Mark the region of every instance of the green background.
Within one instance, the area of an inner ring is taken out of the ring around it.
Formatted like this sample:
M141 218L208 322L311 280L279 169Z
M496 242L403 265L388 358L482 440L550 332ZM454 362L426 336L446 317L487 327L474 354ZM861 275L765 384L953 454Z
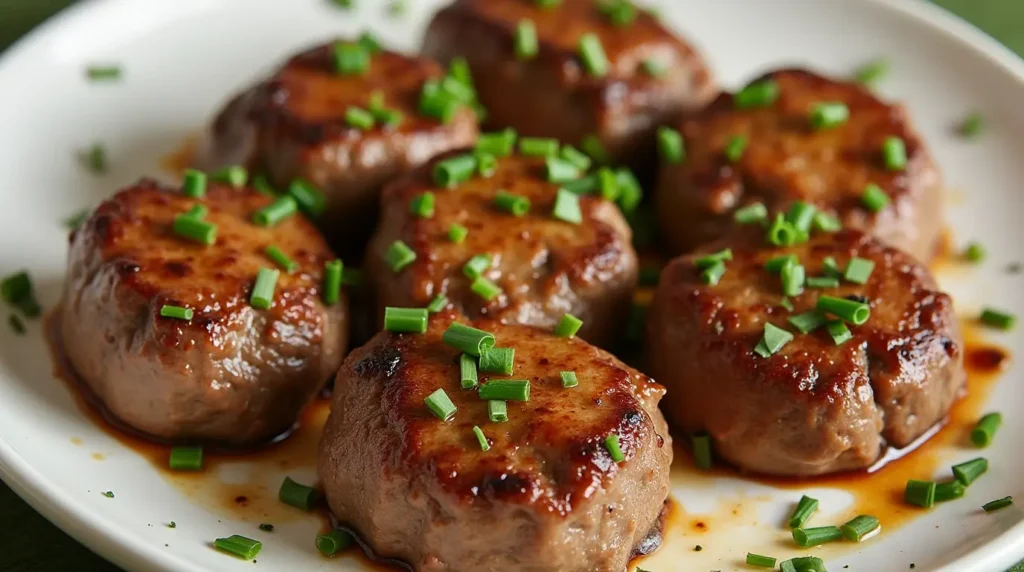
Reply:
M4 484L0 482L0 571L63 572L117 572L117 568L103 561L49 523L22 501ZM938 4L945 7L984 30L1020 54L1024 55L1024 0L933 0ZM70 4L73 0L0 0L0 51L47 17ZM1024 572L1024 563L1015 567L1013 572Z

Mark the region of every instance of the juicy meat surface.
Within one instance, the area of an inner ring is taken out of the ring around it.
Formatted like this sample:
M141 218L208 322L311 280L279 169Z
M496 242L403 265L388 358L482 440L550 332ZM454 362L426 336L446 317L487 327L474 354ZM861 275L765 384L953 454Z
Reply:
M678 121L684 113L698 109L710 100L718 89L699 52L661 25L653 16L640 9L630 25L618 26L599 10L595 0L566 0L553 8L542 8L534 2L519 0L457 0L437 14L427 30L422 52L445 63L459 56L465 58L474 74L479 101L488 109L488 124L501 127L511 126L526 136L552 137L577 146L585 136L596 135L616 163L629 163L636 167L653 164L653 132L659 125ZM608 74L594 78L585 69L579 56L579 39L590 32L600 40L608 60ZM522 19L534 22L538 46L536 57L525 60L515 57L515 30ZM657 78L643 70L648 61L665 70Z
M771 214L784 211L795 201L802 200L834 214L847 226L866 230L923 261L932 258L942 223L942 190L940 173L923 141L913 127L905 107L881 101L862 85L825 78L804 70L788 69L772 72L754 81L773 80L779 87L778 99L771 106L741 109L735 107L733 94L723 93L700 114L682 122L680 129L686 144L686 161L662 166L656 197L660 231L664 242L673 253L688 252L702 244L724 237L734 229L734 211L751 203L764 203ZM849 108L849 120L837 127L813 130L809 118L812 108L822 102L843 103ZM906 169L890 172L883 162L882 143L891 135L904 140L907 156ZM868 183L876 184L890 199L889 206L873 214L860 201ZM738 135L746 138L746 148L738 161L732 164L723 153L729 141Z
M293 216L268 229L250 223L251 214L274 199L254 192L210 183L205 199L194 199L144 179L100 204L87 221L72 235L62 305L61 336L68 360L112 416L143 433L163 440L212 442L231 446L262 443L291 428L301 410L340 366L346 346L347 299L328 307L320 300L323 264L335 257L314 227L302 217ZM263 250L273 243L299 266L294 274L280 273L270 310L255 309L248 301L260 267L276 268ZM199 202L210 210L204 219L219 227L215 245L207 246L181 238L172 231L173 219ZM191 321L160 316L164 304L194 309Z
M460 389L459 351L442 343L442 335L456 314L432 314L426 334L397 334L382 332L347 358L336 379L332 409L320 443L319 473L330 507L341 521L352 526L378 555L406 560L417 571L565 571L624 570L634 550L652 551L669 487L669 469L672 457L671 438L657 405L665 389L609 354L577 338L559 338L535 328L479 319L468 324L495 334L497 346L515 348L514 373L508 377L480 372L481 385L499 377L531 381L528 402L508 401L508 422L490 423L487 406L474 389ZM459 410L447 423L433 416L423 402L436 389L443 388ZM625 461L614 463L603 443L609 434L617 433ZM575 371L580 385L563 389L561 371ZM491 448L483 452L471 429L480 426Z
M364 75L341 75L334 70L333 43L319 46L298 54L268 78L231 100L216 118L200 152L200 166L207 169L239 163L265 172L275 187L284 190L294 178L305 179L326 193L326 211L317 223L347 259L353 253L361 255L376 218L379 190L384 183L446 150L472 144L477 136L476 116L470 108L462 108L448 124L419 114L418 105L422 85L429 79L443 77L443 68L429 60L383 51L374 54ZM404 117L396 127L378 123L367 131L348 125L344 116L350 107L368 109L373 92L383 93L385 107L401 112Z
M371 290L376 293L378 318L386 306L425 307L438 293L447 296L450 306L471 317L493 317L506 322L553 328L567 311L584 321L579 336L603 347L615 339L622 319L629 313L632 291L637 279L637 256L631 244L631 230L616 205L595 195L579 196L582 223L577 225L554 218L551 213L559 185L546 181L543 158L516 155L499 158L493 177L475 176L452 189L434 186L433 165L448 157L440 157L418 171L389 185L383 193L381 221L367 252L365 266ZM488 302L470 289L473 280L464 273L463 266L475 255L489 255L491 262L483 276L502 288L502 293ZM494 199L499 190L529 198L531 210L520 218L494 207ZM416 252L416 260L396 273L386 262L387 249L399 239ZM435 206L432 218L423 218L409 212L412 199L423 192L434 192ZM453 222L467 227L468 234L462 243L452 242L447 235Z
M943 418L964 388L963 343L950 296L939 291L928 270L909 256L858 231L844 231L834 235L817 235L806 244L786 249L765 248L752 241L722 242L702 248L698 254L677 258L663 272L648 315L648 342L652 375L667 387L666 414L685 433L707 432L713 440L715 454L741 469L775 475L811 475L867 467L877 459L884 445L905 447ZM794 311L783 309L780 277L763 269L767 259L786 254L796 254L810 276L824 276L823 260L831 255L842 269L854 255L876 263L866 286L842 281L840 288L808 289L791 299ZM869 319L863 326L849 326L854 338L837 347L824 327L803 335L786 322L790 316L813 309L820 294L837 297L864 296L872 311ZM734 258L716 287L703 283L694 257L731 246ZM754 353L767 321L794 333L795 339L766 359Z

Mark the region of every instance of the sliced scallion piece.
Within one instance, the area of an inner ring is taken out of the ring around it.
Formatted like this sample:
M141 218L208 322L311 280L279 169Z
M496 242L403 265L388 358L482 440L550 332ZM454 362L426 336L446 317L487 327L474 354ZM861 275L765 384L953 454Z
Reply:
M423 333L427 331L428 316L428 312L426 308L409 308L385 307L384 328L386 331L398 333L406 332L411 333Z
M470 285L470 290L480 296L485 300L490 301L497 297L503 292L502 288L490 280L482 276L479 276L474 279Z
M514 360L514 348L493 347L481 353L479 360L479 371L509 375L513 374Z
M487 438L479 426L473 426L473 432L480 447L482 451L486 452L490 449L490 445Z
M530 210L530 200L524 196L515 194L502 190L497 190L493 203L495 207L512 215L518 217L525 215Z
M993 512L1000 509L1005 508L1013 504L1012 496L1008 496L1003 498L991 501L983 505L982 508L985 512Z
M183 180L182 191L184 195L194 198L200 198L205 196L207 179L206 173L193 169L186 169L183 176Z
M660 127L657 132L657 140L660 157L665 163L672 164L682 163L685 158L685 150L682 136L679 131L669 127Z
M496 423L508 422L507 407L507 402L503 400L487 400L488 412L488 417L491 422Z
M477 386L478 382L478 372L476 359L470 355L464 353L460 355L460 384L463 389L469 389Z
M308 511L312 509L320 496L314 488L298 483L289 477L285 477L279 489L279 500L284 503L302 510Z
M291 274L298 270L299 265L284 253L280 248L275 245L268 245L265 249L264 253L283 270L288 274Z
M423 402L434 416L443 421L447 421L451 419L457 411L457 407L453 403L443 388L439 388L429 395Z
M323 286L324 290L323 295L323 300L325 304L330 305L337 303L340 298L340 292L343 276L344 264L339 258L334 260L326 262L324 271Z
M972 430L971 435L971 440L974 445L978 447L984 447L988 446L1002 422L1002 417L1000 413L994 412L985 415L980 419Z
M502 379L500 380L491 380L479 387L478 393L480 398L484 400L523 401L528 401L530 394L530 380L510 380Z
M389 247L386 253L386 262L393 272L399 272L404 268L416 260L417 256L415 252L406 244L400 240L395 240Z
M619 463L625 460L625 457L621 449L619 435L612 433L605 438L604 443L606 449L614 462Z
M483 352L495 346L495 338L493 334L456 322L452 322L444 333L441 340L446 344L468 354L479 357Z
M847 322L857 325L862 325L867 321L870 316L870 307L868 304L852 300L823 295L819 297L816 304L816 308L821 311L834 315Z
M788 522L790 528L801 528L810 518L818 508L818 500L808 496L803 495L791 515Z
M608 73L609 63L603 47L598 37L592 33L586 33L580 38L578 47L580 56L584 69L591 75L595 77L603 77Z
M169 459L169 466L170 470L195 471L201 470L203 466L203 451L202 447L196 446L176 446L171 448Z
M577 225L582 223L582 212L580 207L579 198L576 194L561 188L557 191L552 213L553 217L562 221Z
M230 554L245 560L252 560L258 555L262 548L262 542L239 535L233 535L229 537L217 538L214 542L214 546L219 550Z
M433 172L434 183L438 186L448 188L452 188L459 184L471 178L476 169L477 163L476 157L471 154L464 154L443 160L435 164Z
M160 310L160 316L170 318L184 320L191 320L193 316L193 311L191 308L169 305L164 304Z
M772 105L777 99L781 91L777 82L771 78L757 82L748 85L734 95L733 100L734 106L739 109L744 109L758 107L766 107Z
M691 447L694 459L694 463L696 467L703 470L709 470L712 466L712 446L710 436L705 434L691 436Z
M560 371L560 376L563 388L568 388L577 387L579 382L576 373L573 371Z
M880 526L880 522L876 517L869 515L859 515L840 527L843 535L846 539L855 542L860 542L867 536L877 530Z
M797 545L804 548L815 546L839 540L843 538L843 534L840 528L836 526L824 526L812 528L796 528L792 530L792 536Z
M957 480L965 486L968 486L988 470L988 461L984 458L976 458L953 466L952 471Z
M345 530L339 529L334 529L328 532L320 534L316 537L315 546L320 553L325 556L330 557L344 551L353 545L355 541L353 536Z
M991 308L984 308L980 316L980 321L984 324L1002 330L1011 330L1015 326L1016 318L1014 315L998 310Z
M931 508L934 503L934 499L936 483L931 481L923 481L911 479L906 484L904 498L907 503L926 508Z
M520 60L529 60L535 58L539 49L536 28L532 20L527 19L523 19L518 22L515 30L514 47L516 58Z
M847 281L862 285L867 283L875 267L875 262L871 260L854 256L849 260L844 276Z
M295 199L291 195L286 195L279 198L272 203L256 211L253 215L253 222L260 226L268 227L273 226L296 213L298 209L298 205Z
M261 268L258 272L250 298L250 305L258 309L266 310L270 308L273 300L276 283L280 275L278 270L266 268Z
M574 337L584 323L581 320L566 312L554 329L554 334L559 337Z

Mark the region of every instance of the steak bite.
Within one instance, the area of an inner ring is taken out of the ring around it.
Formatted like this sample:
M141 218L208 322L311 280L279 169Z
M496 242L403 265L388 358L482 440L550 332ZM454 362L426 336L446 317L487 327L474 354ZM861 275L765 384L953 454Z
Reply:
M668 389L665 413L684 433L707 432L719 457L741 469L773 475L813 475L868 467L877 460L884 446L905 447L942 419L964 388L963 344L950 296L940 291L928 270L911 257L859 231L850 230L832 234L818 234L802 245L781 249L765 248L745 238L709 245L694 254L677 258L663 272L647 318L651 373ZM767 270L788 255L795 255L808 278L801 294L787 298L793 310L784 308L781 274L789 281L800 272ZM835 301L868 304L871 314L862 325L837 326L834 314L813 311ZM728 247L732 254L717 285L709 285L702 275L708 265L701 257ZM837 286L820 287L833 267L859 281L873 262L865 285L840 277ZM789 342L775 327L785 329L795 337Z
M637 256L631 244L631 231L616 204L595 194L577 195L548 180L545 166L547 158L519 154L497 158L491 176L474 175L450 188L438 185L434 174L450 162L473 156L465 152L438 158L420 170L389 185L383 193L381 221L364 261L370 288L376 294L379 317L386 306L426 306L438 295L447 297L447 305L472 318L491 317L505 322L553 328L567 312L584 321L581 337L604 347L615 339L621 321L628 313L637 275ZM555 217L555 202L578 205L578 223ZM413 205L425 195L433 196L432 214L428 217L413 212ZM407 264L394 264L395 245L407 248L416 258ZM511 208L526 208L520 217L503 207L503 200L512 201ZM453 229L462 226L468 231L461 240L453 240Z
M251 191L210 183L203 198L193 199L145 179L105 200L71 238L60 325L61 340L71 366L113 417L150 437L177 442L208 442L231 446L258 445L290 429L302 409L338 369L346 348L347 303L343 292L332 306L322 302L324 264L336 258L314 227L301 216L292 216L266 228L252 224L252 215L275 199ZM249 302L260 268L278 268L264 251L273 245L295 265L292 273L281 270L272 291L269 309L259 309ZM199 204L209 212L192 215L216 226L215 243L208 245L175 234L175 219ZM165 305L191 310L191 319L178 319L162 315Z
M940 174L924 142L912 126L906 108L881 101L862 85L825 78L804 70L775 70L755 81L737 94L723 93L701 113L681 123L681 133L686 145L686 161L662 166L656 197L661 237L673 253L688 252L703 244L731 233L737 209L762 202L771 213L786 211L794 201L805 201L838 217L845 226L863 229L925 262L933 256L942 221L942 191ZM877 212L868 207L864 197L869 185L881 199ZM897 160L900 146L905 152L905 162L887 160L886 148L891 146Z
M498 347L515 349L512 378L529 381L528 401L507 401L507 422L491 422L483 388L506 376L479 371L478 387L461 388L460 351L441 340L455 313L433 314L425 334L381 333L349 356L336 379L332 409L321 440L318 470L330 507L342 522L354 528L378 556L402 559L416 570L561 571L624 570L632 554L652 551L660 543L660 517L668 494L672 441L657 405L665 390L610 354L576 338L560 338L535 328L479 319L467 324L493 334ZM437 418L424 401L441 389L458 410L446 421ZM605 440L616 434L623 458L617 463ZM564 388L560 372L574 372L579 385ZM474 434L474 426L482 430L483 445Z
M333 244L342 246L347 260L352 251L361 255L376 218L379 190L385 182L410 170L439 153L474 143L477 131L475 112L468 106L459 107L446 122L421 112L419 104L424 84L444 78L444 70L432 61L379 50L365 39L358 43L341 41L312 48L291 58L287 63L268 78L231 100L216 118L200 154L201 166L208 169L239 163L264 172L275 187L283 191L296 179L301 179L321 190L326 198L326 210L317 221Z
M701 108L716 92L715 82L698 51L665 28L649 12L629 6L609 10L593 0L566 0L553 7L542 7L536 2L520 0L457 0L437 14L428 28L422 52L443 62L464 57L475 75L478 98L487 110L488 124L498 127L512 126L526 136L552 137L577 146L593 135L616 163L628 163L636 167L653 163L654 131L659 125L676 122L687 112ZM581 54L581 40L594 55L592 67Z

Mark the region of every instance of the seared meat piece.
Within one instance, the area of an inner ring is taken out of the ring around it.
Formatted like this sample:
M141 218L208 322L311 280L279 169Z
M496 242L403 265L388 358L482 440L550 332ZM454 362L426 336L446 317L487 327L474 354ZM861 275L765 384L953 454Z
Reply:
M931 259L942 223L941 177L925 144L914 129L904 107L882 102L862 85L829 79L801 70L781 70L767 74L752 84L768 81L777 85L777 99L768 105L747 107L732 94L721 94L704 112L681 123L687 156L684 162L663 166L656 196L659 225L663 240L674 253L687 252L704 243L724 237L735 228L733 218L737 208L763 202L771 213L784 211L796 200L806 201L839 217L846 226L861 228L924 261ZM840 125L816 129L812 126L811 111L819 103L843 103L850 117ZM906 165L901 169L888 169L882 149L889 137L900 138L906 150ZM877 213L866 208L861 200L868 185L874 183L891 202ZM728 160L726 148L735 137L745 137L745 147L737 161Z
M739 240L708 246L693 255L677 258L664 270L647 318L651 373L668 389L665 411L674 424L687 433L708 432L717 455L739 468L775 475L811 475L868 467L878 458L883 446L905 447L942 419L964 387L963 344L950 296L939 291L929 271L914 259L859 231L843 231L835 235L819 234L805 244L785 249L762 248L753 241ZM787 254L797 255L808 276L825 276L825 259L832 256L841 270L856 256L876 264L865 286L843 280L838 288L806 288L802 295L791 297L793 312L783 308L780 276L765 270L767 260ZM813 309L821 295L864 300L870 305L870 318L861 326L849 325L853 338L837 346L825 325L803 335L787 319ZM695 262L699 256L731 246L733 258L717 286L706 285ZM795 338L768 358L754 352L769 323L794 333Z
M475 113L468 107L461 108L447 124L419 113L421 89L427 80L443 77L443 69L432 61L384 51L373 54L364 73L338 73L335 68L333 43L298 54L266 80L233 99L218 115L200 153L200 166L208 169L231 164L244 164L255 170L264 170L275 187L283 191L295 177L311 182L326 195L326 212L316 221L348 261L352 252L361 255L376 219L379 190L384 183L444 151L474 143L477 131ZM352 106L368 112L375 91L382 95L385 108L402 114L399 123L389 126L378 117L373 127L365 129L348 124L345 116Z
M507 422L489 422L488 406L475 389L460 388L459 351L443 343L442 335L456 314L433 314L426 334L381 333L349 356L337 377L331 413L320 443L319 473L330 507L342 522L352 526L378 555L406 560L417 571L567 571L624 570L632 554L649 552L659 544L662 509L668 495L672 442L657 404L665 390L652 380L578 338L559 338L535 328L477 319L469 325L493 333L498 347L515 348L513 378L530 381L529 401L507 401ZM441 388L459 410L447 421L438 420L425 405L425 398ZM625 460L615 463L604 441L615 433ZM575 371L579 386L564 388L559 376L562 371ZM480 426L490 449L482 451L472 427ZM501 376L480 372L480 383L485 386Z
M561 185L546 181L544 158L516 155L498 158L494 174L490 178L477 175L451 189L436 186L432 174L436 164L459 153L436 159L422 169L389 185L383 193L381 222L367 252L365 266L370 287L377 297L378 317L386 306L426 306L438 294L447 296L450 306L471 317L493 317L505 322L553 328L567 311L585 322L579 335L595 344L608 346L615 338L623 318L628 313L637 275L637 256L631 244L631 230L616 205L595 195L579 196L580 224L557 220L551 212ZM489 301L471 289L474 279L464 268L475 257L484 258L481 274L503 290ZM529 199L529 213L518 217L495 206L495 199L501 191ZM399 240L415 252L416 260L396 272L387 260L388 250ZM434 215L426 219L411 212L411 202L426 191L434 193ZM462 242L453 242L448 235L453 224L463 225L469 232Z
M428 29L422 52L444 62L463 56L474 73L479 100L488 110L488 123L500 127L511 126L526 136L553 137L578 146L586 136L595 135L616 162L625 162L637 167L653 164L654 132L658 125L677 122L687 112L703 107L718 90L699 52L666 29L650 13L637 9L632 20L615 23L619 15L603 12L595 0L567 0L547 9L535 2L520 0L458 0L437 14ZM580 40L592 33L600 43L607 58L607 73L600 75L588 72L580 56ZM535 57L516 56L516 27L525 20L533 23L537 47Z
M291 428L301 410L337 370L346 349L347 303L343 293L339 302L327 307L321 300L324 265L335 257L314 227L301 216L293 216L269 228L253 225L251 215L274 200L252 191L211 183L204 199L192 199L145 179L103 202L71 238L62 308L61 339L71 365L112 415L138 431L163 440L212 442L232 446L262 443ZM270 310L250 306L250 296L259 268L277 268L263 251L274 244L298 266L292 275L282 271L277 281ZM208 246L179 237L172 229L174 218L199 203L210 209L202 219L218 226L215 244ZM164 304L193 309L191 321L160 316Z

